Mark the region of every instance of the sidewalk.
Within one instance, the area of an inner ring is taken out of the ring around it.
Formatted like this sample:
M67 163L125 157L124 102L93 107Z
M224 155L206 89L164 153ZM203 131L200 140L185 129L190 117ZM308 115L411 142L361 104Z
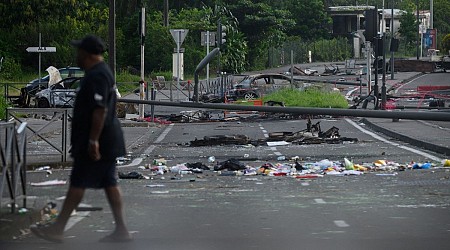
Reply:
M393 121L392 119L380 118L365 118L361 120L370 128L376 131L410 144L419 147L435 152L449 156L450 156L450 122L435 122L431 121L405 120Z

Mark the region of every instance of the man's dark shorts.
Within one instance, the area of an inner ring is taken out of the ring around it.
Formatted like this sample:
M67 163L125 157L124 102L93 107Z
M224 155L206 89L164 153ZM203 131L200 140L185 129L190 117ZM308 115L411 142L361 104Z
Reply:
M74 159L74 162L70 179L70 185L74 187L83 188L105 188L115 186L117 186L116 169L115 160L107 159L102 159L98 161L93 161L86 159Z

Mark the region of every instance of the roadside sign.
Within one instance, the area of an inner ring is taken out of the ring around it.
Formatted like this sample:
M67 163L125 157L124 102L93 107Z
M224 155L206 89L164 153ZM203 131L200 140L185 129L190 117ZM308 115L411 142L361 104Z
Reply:
M175 42L181 46L188 32L188 30L186 29L171 29L170 32Z
M25 50L28 52L32 52L31 53L35 52L37 53L52 52L56 52L56 47L29 47Z
M214 46L216 42L215 40L216 36L216 32L201 32L201 46L206 46L208 45L208 41L210 46ZM209 33L209 38L208 36Z

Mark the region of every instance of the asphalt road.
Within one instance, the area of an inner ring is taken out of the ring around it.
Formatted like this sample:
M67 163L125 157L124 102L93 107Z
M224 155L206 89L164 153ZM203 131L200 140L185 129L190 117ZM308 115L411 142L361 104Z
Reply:
M177 175L168 173L164 175L153 176L148 180L121 180L128 224L135 238L135 242L124 244L112 244L98 243L98 239L105 235L114 227L110 210L102 191L88 191L82 203L86 206L102 207L102 211L78 212L66 230L66 243L60 245L48 243L29 235L13 240L0 241L1 249L184 249L388 249L449 249L450 218L448 214L450 203L450 170L448 169L412 170L385 175L370 173L358 176L329 176L308 180L285 177L255 176L221 176L211 171L193 175ZM354 144L312 145L291 145L273 148L268 146L250 147L235 146L189 147L187 143L197 137L222 134L244 134L252 138L264 138L264 134L282 131L297 131L306 128L306 121L271 121L191 124L176 124L163 127L158 133L154 142L136 147L135 155L147 154L151 155L135 166L119 166L119 171L137 171L150 176L150 170L139 170L137 166L142 166L158 157L164 157L170 166L183 162L207 162L208 156L215 156L217 161L233 158L249 159L246 164L256 166L268 161L276 164L278 155L298 156L308 161L326 159L343 161L343 157L353 158L355 163L386 159L402 163L429 160L426 156L443 157L430 152L421 151L423 155L390 144L389 139L381 141L354 127L359 123L346 119L320 119L323 131L332 126L338 127L342 136L358 138L359 142ZM28 194L33 198L30 204L54 201L60 204L68 185L49 187L29 187ZM52 175L47 175L43 172L29 172L28 177L29 182L68 178L69 170L54 170Z
M171 174L154 176L149 180L121 180L120 184L123 190L127 220L135 238L135 242L124 244L110 244L98 243L98 239L107 234L114 226L109 208L102 191L88 191L82 203L86 206L102 207L102 211L78 212L66 230L66 243L58 245L45 242L30 235L21 236L18 240L0 240L0 249L234 249L449 249L450 223L449 209L450 205L450 169L412 170L382 175L371 173L358 176L329 176L308 180L303 180L287 177L253 176L219 176L215 172L207 171L202 174L180 176ZM292 132L306 129L306 120L269 120L244 122L176 124L146 127L124 126L128 149L132 158L137 161L120 166L119 171L139 171L150 176L150 171L137 169L163 156L171 167L177 163L201 161L208 164L208 157L215 156L217 162L236 157L249 165L258 166L266 162L276 163L279 156L300 156L306 163L328 159L341 162L345 156L357 163L369 162L384 159L400 163L421 162L446 158L442 155L417 148L370 131L358 119L344 118L319 118L311 122L319 122L323 131L336 125L341 136L359 139L357 143L277 146L240 146L188 147L189 141L209 135L229 135L242 134L254 139L261 139L273 132ZM67 189L67 184L62 186L42 187L28 186L29 203L31 207L40 208L48 201L56 201L59 206ZM54 179L68 179L69 170L54 170L51 175L36 171L28 172L28 182L36 182ZM38 140L29 142L35 147L30 154L40 154L47 146ZM60 132L50 127L46 137L57 141ZM165 114L178 113L181 109L163 109L158 107L158 112ZM428 75L419 79L426 80Z
M98 239L107 234L113 228L112 215L101 191L88 191L83 204L104 208L100 211L79 213L71 218L79 223L66 230L65 244L52 244L30 236L16 240L0 242L1 249L210 249L445 249L449 248L450 220L448 209L450 205L449 181L450 173L447 169L402 171L396 176L381 176L373 173L360 176L349 176L345 177L331 176L310 180L302 180L286 177L250 176L217 176L212 173L205 173L197 177L192 175L178 176L173 181L168 174L163 178L157 176L150 180L121 180L123 190L127 220L135 239L133 243L119 244L98 243ZM54 198L64 195L66 186L59 187L31 188L31 195L39 196L44 194ZM36 181L45 177L40 173L32 173L29 178ZM56 171L54 175L67 176L67 171Z

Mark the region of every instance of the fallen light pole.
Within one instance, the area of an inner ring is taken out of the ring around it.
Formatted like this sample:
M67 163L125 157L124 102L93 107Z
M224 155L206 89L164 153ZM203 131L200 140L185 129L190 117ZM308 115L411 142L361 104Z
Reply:
M236 110L253 111L273 113L282 113L299 114L318 115L345 116L356 117L384 118L395 119L425 120L444 121L450 121L450 112L440 111L436 111L432 112L428 111L397 111L375 110L342 109L334 108L315 108L293 107L267 106L253 106L222 104L198 103L198 73L196 69L197 75L195 76L196 80L196 87L194 89L194 96L197 102L178 102L156 101L137 100L129 99L118 99L119 102L142 104L165 106L172 106L192 108L217 109L226 110ZM211 53L218 50L214 49Z
M200 63L199 63L194 72L194 88L193 101L198 103L199 101L199 90L198 92L199 84L199 72L210 63L213 59L219 52L221 50L218 48L216 48L213 50L204 57Z

